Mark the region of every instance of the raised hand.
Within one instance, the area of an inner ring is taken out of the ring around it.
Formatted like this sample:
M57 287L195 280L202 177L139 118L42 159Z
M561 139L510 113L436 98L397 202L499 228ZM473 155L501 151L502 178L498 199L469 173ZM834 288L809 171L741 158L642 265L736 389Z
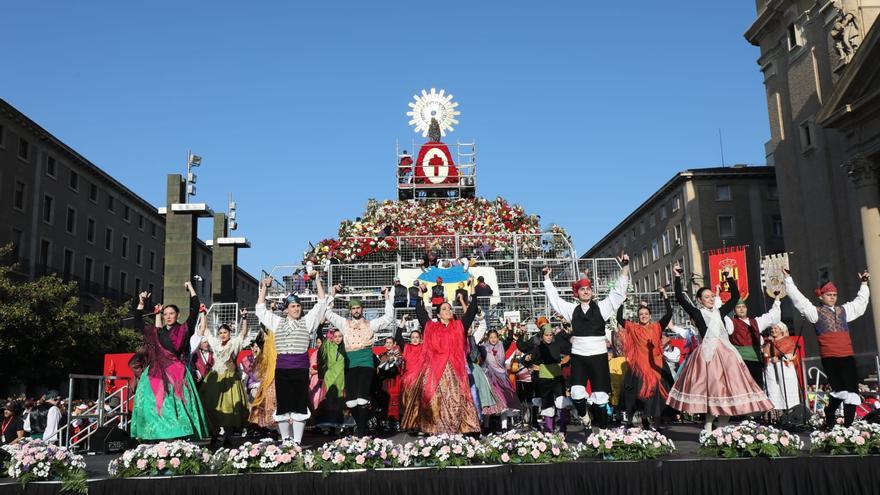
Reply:
M145 291L139 294L139 304L144 305L146 301L150 297L150 293Z
M865 272L861 273L859 273L859 277L861 281L861 282L866 283L869 281L870 277L870 275L868 271L866 270Z
M621 251L621 253L617 258L617 260L623 268L629 264L630 259L628 255L625 252Z
M675 276L680 277L683 275L683 270L679 262L677 261L673 264L673 269Z
M263 287L268 288L271 286L274 280L272 277L267 277L262 280Z
M784 278L790 278L791 274L789 267L788 268L787 266L782 268L783 274L784 274Z
M542 273L544 274L545 278L549 278L551 273L552 273L552 268L548 267L550 266L546 266L542 268Z
M657 289L659 290L658 291L661 295L663 299L666 299L667 297L667 292L665 288L661 287Z
M184 287L188 290L192 290L193 287L191 282L190 281L186 281L184 284Z

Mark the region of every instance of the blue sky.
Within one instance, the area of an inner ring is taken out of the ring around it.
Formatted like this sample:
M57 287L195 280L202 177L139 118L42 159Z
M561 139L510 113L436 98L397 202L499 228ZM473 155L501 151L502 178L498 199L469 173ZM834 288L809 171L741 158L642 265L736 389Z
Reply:
M18 2L5 6L0 94L20 110L153 204L163 204L166 173L183 172L188 148L203 156L196 199L224 211L229 191L238 202L239 234L249 237L254 247L241 253L240 263L251 272L298 261L308 242L335 235L340 219L359 216L368 198L394 198L394 141L422 140L407 125L407 103L421 88L444 88L460 101L461 123L449 139L477 139L479 195L491 198L500 195L568 229L579 252L584 252L678 170L720 165L718 129L723 130L725 162L764 164L763 144L769 137L764 90L756 59L760 53L741 36L755 17L754 2L685 2L627 2L601 6L588 2L98 2ZM199 237L210 237L210 223L202 223Z

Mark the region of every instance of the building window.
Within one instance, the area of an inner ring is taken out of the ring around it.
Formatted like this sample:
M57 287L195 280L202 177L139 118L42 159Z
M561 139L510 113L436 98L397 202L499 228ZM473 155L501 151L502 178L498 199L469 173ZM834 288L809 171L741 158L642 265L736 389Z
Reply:
M643 285L643 291L645 292L649 292L650 282L650 278L651 277L647 276L644 278Z
M97 185L93 184L89 184L89 198L93 203L97 203L98 201L98 190Z
M659 259L660 255L659 244L657 240L655 239L656 240L652 240L651 250L652 254L652 262L656 261Z
M57 166L55 158L51 156L47 156L46 167L46 175L53 178L57 178Z
M22 251L23 245L23 231L12 227L12 235L11 239L12 245L12 251L11 253L14 260L20 259Z
M646 231L645 223L643 220L639 225L639 230L641 235L644 235Z
M78 191L78 173L75 171L71 169L70 171L69 169L69 188L75 191Z
M111 280L111 267L108 265L104 265L103 268L103 275L102 282L104 287L106 288L110 288Z
M105 250L109 252L113 252L113 229L108 226L105 230Z
M150 221L151 236L154 238L158 237L157 236L157 226L155 223L151 222Z
M649 226L650 228L654 228L656 225L656 215L652 213L649 218Z
M130 220L130 207L127 205L123 205L123 219L127 222L131 221Z
M141 291L141 279L139 278L135 278L134 289L134 294L139 294Z
M95 240L96 223L94 218L87 218L87 241L92 244L94 244Z
M115 201L114 197L108 194L107 199L107 209L110 213L115 211Z
M143 250L143 246L139 243L136 247L136 263L138 266L142 266Z
M63 264L62 271L62 275L65 280L69 280L71 276L73 271L74 253L69 249L65 249L64 252Z
M662 249L663 249L662 253L664 256L670 253L671 251L669 231L665 230L662 236Z
M127 259L129 254L129 239L128 237L123 235L122 238L121 251L121 255L123 259Z
M788 46L789 50L792 50L801 46L802 46L801 34L798 28L795 23L790 23L787 28L787 38Z
M138 229L141 231L145 230L144 229L144 218L142 214L138 214Z
M51 261L51 242L47 240L43 239L40 246L40 254L39 263L44 269L48 269L49 265Z
M674 238L675 246L681 246L682 244L682 228L680 224L678 224L674 226Z
M656 271L655 271L653 275L654 285L654 290L658 290L661 286L660 271L658 270Z
M4 132L4 128L1 124L0 126L0 148L5 148Z
M800 131L801 147L803 151L811 150L814 146L814 139L811 122L807 121L802 123L801 123L799 127Z
M671 267L668 265L664 267L664 286L667 286L672 283Z
M85 261L84 272L84 281L86 286L86 290L92 290L91 286L93 279L93 275L94 261L92 258L86 257L84 261Z
M773 185L768 186L768 195L770 199L777 200L779 199L779 195L778 188L775 184Z
M52 224L54 219L54 198L49 195L45 195L43 203L43 221L49 224Z
M13 200L13 207L17 210L24 211L26 186L24 182L16 180L14 185Z
M18 157L23 160L28 161L29 159L29 143L25 139L21 138L19 140Z
M727 185L717 185L715 193L716 191L715 197L716 201L732 201L732 195L731 186Z
M779 238L783 237L783 229L782 220L780 215L774 215L772 218L772 231L774 236Z
M680 197L676 196L673 200L672 209L672 213L678 212L681 206L681 202Z
M68 206L67 210L66 223L66 232L71 234L75 234L76 224L76 210Z
M630 232L630 238L631 240L635 240L636 236L636 231L634 227Z
M660 218L661 220L665 220L667 218L667 214L665 206L665 204L662 204L659 211L660 213Z
M730 215L722 215L718 217L718 230L720 238L732 238L736 236L735 222L735 218Z
M125 272L120 271L119 286L119 291L124 294L127 293L127 273Z
M156 255L155 251L151 251L150 253L149 262L149 268L151 271L155 271L155 265Z
M642 251L642 268L643 268L647 267L649 263L648 256L648 249L646 246Z

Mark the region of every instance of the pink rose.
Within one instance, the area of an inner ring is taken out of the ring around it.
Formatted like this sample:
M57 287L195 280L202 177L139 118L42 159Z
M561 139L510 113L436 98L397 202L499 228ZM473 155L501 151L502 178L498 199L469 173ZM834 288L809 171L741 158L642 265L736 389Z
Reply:
M510 457L509 456L506 452L501 455L500 460L504 463L506 463L510 461Z
M606 440L604 443L605 448L610 449L613 447L613 442L610 440Z
M840 444L844 443L845 440L844 437L840 436L836 436L835 438L835 442L838 444Z
M288 463L291 462L292 458L291 454L289 453L285 453L280 456L280 462L284 463Z
M624 444L629 445L631 445L633 441L632 437L627 435L628 436L625 436L623 440Z
M166 448L162 447L158 449L158 456L161 457L166 457L168 454L168 452Z
M559 456L561 451L560 450L558 447L553 447L551 450L552 454L555 456Z
M181 463L180 459L176 457L175 457L170 460L171 467L175 469L179 467Z
M789 441L788 437L784 436L779 439L779 443L783 446L787 446L789 445Z
M332 454L328 451L324 451L322 454L322 459L326 461L330 459L331 455Z
M166 466L166 461L163 459L159 459L157 462L156 467L157 465L157 469L161 470L165 468Z
M341 453L339 453L337 452L334 457L334 463L338 464L343 462L345 460L345 456Z
M364 456L359 454L359 455L356 456L355 460L357 464L361 465L365 462L365 458Z
M860 446L865 444L865 439L861 436L859 436L854 439L854 443L857 445L861 445Z
M540 452L536 449L533 449L531 452L531 456L535 459L537 460L540 456Z
M148 464L146 460L144 459L141 459L137 460L136 465L137 469L142 471L146 469Z

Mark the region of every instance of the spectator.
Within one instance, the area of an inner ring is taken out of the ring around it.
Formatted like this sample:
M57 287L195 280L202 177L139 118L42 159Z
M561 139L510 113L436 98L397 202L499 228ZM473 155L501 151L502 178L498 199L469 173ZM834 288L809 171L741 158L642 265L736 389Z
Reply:
M4 407L2 425L0 425L0 429L2 429L2 435L0 435L0 442L4 445L10 445L18 443L25 437L24 422L21 416L22 409L19 403L12 401L8 401Z
M393 304L394 308L403 308L407 307L408 303L408 296L409 296L407 288L402 285L400 281L399 277L395 277L393 283L394 281L393 290Z
M60 394L56 391L51 391L47 394L45 402L49 405L47 412L45 427L42 438L44 440L51 443L55 443L59 442L59 437L57 433L61 423L61 411L57 404L61 401Z
M491 329L492 323L489 314L490 299L493 294L493 290L485 281L484 276L479 276L477 279L477 284L474 293L477 303L487 319L487 321Z
M417 302L421 297L421 293L419 287L419 280L414 280L412 286L408 290L409 303L409 307L416 307Z
M438 312L439 306L446 302L445 293L445 289L443 285L443 281L442 277L436 277L436 283L431 289L431 302L435 316Z
M460 282L456 291L455 292L455 301L460 305L468 306L466 305L469 304L469 293L465 286L464 282Z

